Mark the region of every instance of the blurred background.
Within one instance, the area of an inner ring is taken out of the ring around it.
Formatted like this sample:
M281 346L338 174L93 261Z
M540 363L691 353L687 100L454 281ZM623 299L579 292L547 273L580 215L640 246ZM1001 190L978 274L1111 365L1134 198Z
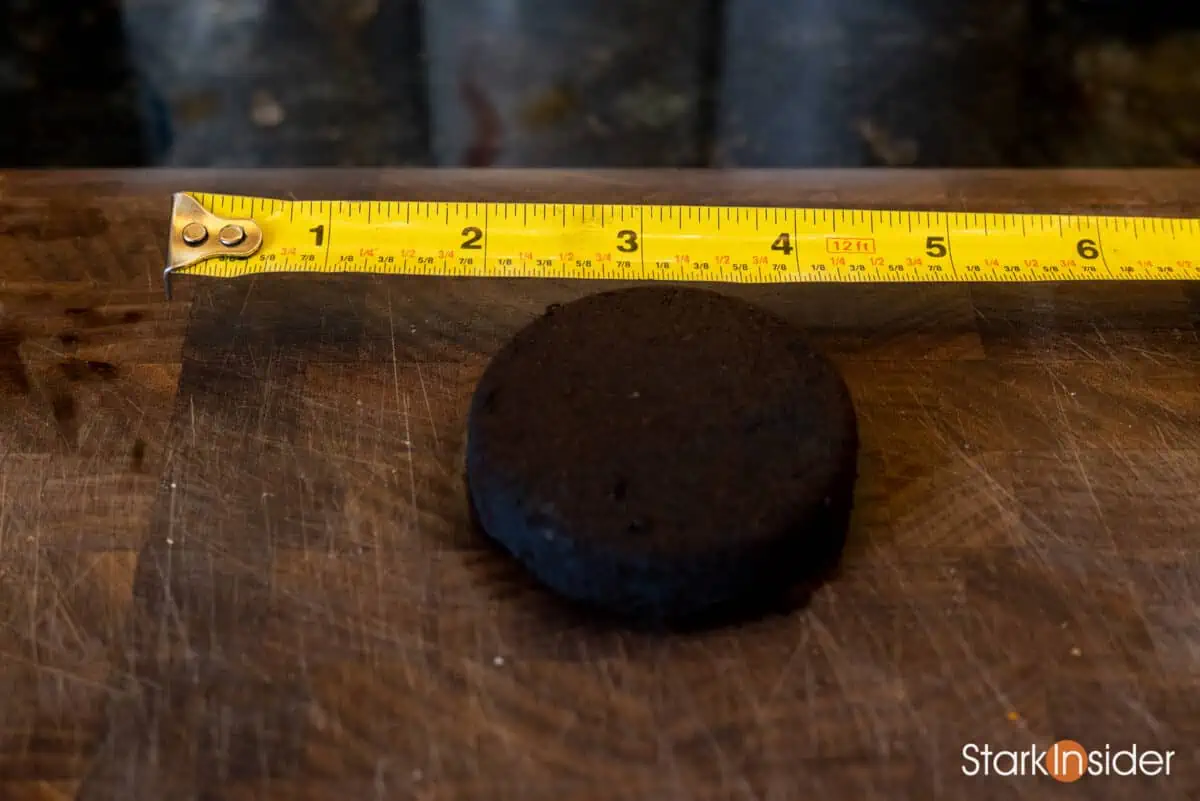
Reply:
M219 166L560 166L564 167L739 166L1179 166L1200 160L1200 5L1160 0L414 0L0 0L0 167Z

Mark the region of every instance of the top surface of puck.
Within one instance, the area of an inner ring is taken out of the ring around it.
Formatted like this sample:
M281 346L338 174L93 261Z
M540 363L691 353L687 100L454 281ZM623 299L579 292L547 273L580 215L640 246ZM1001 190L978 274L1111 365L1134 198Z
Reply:
M752 586L768 584L781 569L797 578L811 567L806 563L841 547L855 474L857 430L849 394L830 362L805 345L799 332L780 317L742 301L711 291L669 286L646 286L598 294L552 309L516 334L486 368L472 401L468 427L467 482L479 523L541 579L561 593L619 611L644 610L667 617L722 602Z

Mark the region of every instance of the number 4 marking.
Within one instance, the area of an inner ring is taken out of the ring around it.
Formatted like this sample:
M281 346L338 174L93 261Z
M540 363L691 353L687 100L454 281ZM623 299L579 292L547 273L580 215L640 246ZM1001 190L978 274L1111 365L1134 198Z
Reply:
M794 249L790 241L790 236L787 232L779 234L779 235L771 246L772 250L783 252L785 254L790 255Z

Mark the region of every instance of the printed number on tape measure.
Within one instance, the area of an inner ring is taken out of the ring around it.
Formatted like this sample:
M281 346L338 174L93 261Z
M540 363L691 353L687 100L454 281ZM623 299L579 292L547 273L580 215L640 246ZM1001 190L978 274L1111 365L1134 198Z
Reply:
M1002 282L1105 280L1193 280L1200 277L1200 225L1194 219L1050 214L1004 214L922 211L700 206L595 205L532 203L292 201L182 192L175 196L166 278L178 273L228 278L273 272L362 273L452 276L703 281L741 283L822 282Z

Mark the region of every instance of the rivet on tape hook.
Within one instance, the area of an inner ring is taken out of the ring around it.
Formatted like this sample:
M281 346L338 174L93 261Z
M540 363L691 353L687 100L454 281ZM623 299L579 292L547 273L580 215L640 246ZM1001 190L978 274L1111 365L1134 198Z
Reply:
M253 219L223 219L212 214L188 193L177 193L174 195L167 265L163 274L165 295L169 301L172 297L171 283L174 272L214 257L247 258L255 254L263 243L263 231Z

